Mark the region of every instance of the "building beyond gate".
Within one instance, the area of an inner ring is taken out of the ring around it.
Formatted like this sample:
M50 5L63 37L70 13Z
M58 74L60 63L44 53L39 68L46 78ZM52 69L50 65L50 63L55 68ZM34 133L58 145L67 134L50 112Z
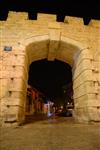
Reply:
M30 64L35 61L47 58L47 60L53 61L56 59L67 63L72 66L73 79L73 85L74 95L73 95L75 107L74 112L74 117L77 121L82 122L88 122L93 121L97 122L100 121L100 21L96 20L91 20L89 25L84 25L82 18L71 17L67 16L65 18L64 23L60 22L56 22L56 16L48 14L38 14L38 20L28 20L28 14L23 12L9 12L8 17L6 21L0 21L0 32L1 36L0 43L0 121L2 125L10 123L20 124L24 121L25 113L26 96L28 76L28 72Z

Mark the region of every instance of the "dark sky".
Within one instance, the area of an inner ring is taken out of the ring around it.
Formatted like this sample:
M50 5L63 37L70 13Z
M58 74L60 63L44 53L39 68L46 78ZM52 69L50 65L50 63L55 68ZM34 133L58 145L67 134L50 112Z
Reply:
M29 74L29 84L33 85L32 86L37 88L38 89L42 92L46 94L46 96L51 97L56 97L61 96L61 93L63 85L65 85L71 82L72 78L71 67L67 64L63 62L57 60L53 61L47 61L45 58L44 60L36 61L31 64Z
M29 18L32 19L36 19L36 15L38 12L54 14L57 14L57 19L58 21L62 21L64 20L64 16L67 15L71 16L82 17L84 20L85 24L89 22L90 19L100 19L100 10L99 5L96 0L87 1L89 0L83 2L80 0L81 1L71 0L0 0L0 19L6 19L8 11L10 10L19 11L25 11L29 13Z

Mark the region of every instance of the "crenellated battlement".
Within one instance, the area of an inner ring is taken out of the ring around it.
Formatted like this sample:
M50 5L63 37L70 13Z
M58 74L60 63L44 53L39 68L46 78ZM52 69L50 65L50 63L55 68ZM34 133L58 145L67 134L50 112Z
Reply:
M96 51L97 47L98 44L95 43L99 43L100 27L100 21L98 20L91 20L89 24L88 25L84 25L83 19L78 17L66 16L65 17L64 22L57 22L56 19L56 15L50 14L46 14L38 13L37 16L37 20L29 20L27 12L17 12L9 11L7 20L5 21L0 21L0 31L1 35L2 35L0 40L1 42L1 47L3 47L3 45L14 45L25 38L29 38L33 36L36 36L45 34L49 34L49 31L53 29L53 30L59 30L59 31L63 36L67 36L67 37L80 42L87 45L91 45L92 43L92 49ZM9 44L7 44L8 42L9 40ZM55 32L57 31L53 31Z
M9 11L7 21L10 20L10 21L13 20L17 21L18 20L27 20L28 18L28 13L24 12L21 12Z
M7 21L4 22L9 22L13 23L11 22L16 22L16 23L20 21L30 21L28 18L28 13L26 12L17 12L9 11ZM32 22L45 22L47 24L50 22L56 22L56 15L50 14L48 14L38 13L37 18L37 20L32 20ZM76 25L79 26L84 26L84 23L82 18L78 17L69 16L65 16L64 22L63 24L75 25L76 27ZM88 26L96 28L100 28L100 21L98 20L91 19L90 24L89 22Z

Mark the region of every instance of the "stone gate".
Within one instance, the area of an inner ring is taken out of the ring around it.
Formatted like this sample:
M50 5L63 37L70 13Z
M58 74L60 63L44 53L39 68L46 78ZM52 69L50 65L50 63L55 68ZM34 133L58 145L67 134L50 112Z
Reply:
M25 115L26 95L28 76L29 67L32 62L35 61L47 58L48 62L49 60L53 61L56 59L67 63L71 65L72 69L73 79L73 87L74 95L73 95L75 107L74 112L74 117L77 121L82 122L88 122L93 121L97 122L100 121L100 21L96 20L91 20L88 26L84 25L82 18L71 17L67 16L65 18L64 23L60 22L56 22L56 15L44 14L38 14L38 20L28 20L28 14L23 12L9 12L7 20L0 22L0 31L1 35L0 44L0 121L2 126L9 123L21 124L24 120Z

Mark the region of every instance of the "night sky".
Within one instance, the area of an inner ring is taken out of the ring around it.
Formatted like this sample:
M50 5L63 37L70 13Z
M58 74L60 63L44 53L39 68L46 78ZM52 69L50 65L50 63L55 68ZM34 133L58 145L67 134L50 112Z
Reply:
M57 60L53 61L48 61L46 59L42 60L33 62L30 66L29 73L29 84L38 89L42 92L48 97L52 98L57 97L61 97L62 91L62 87L67 84L71 82L72 80L72 75L71 68L68 64Z

